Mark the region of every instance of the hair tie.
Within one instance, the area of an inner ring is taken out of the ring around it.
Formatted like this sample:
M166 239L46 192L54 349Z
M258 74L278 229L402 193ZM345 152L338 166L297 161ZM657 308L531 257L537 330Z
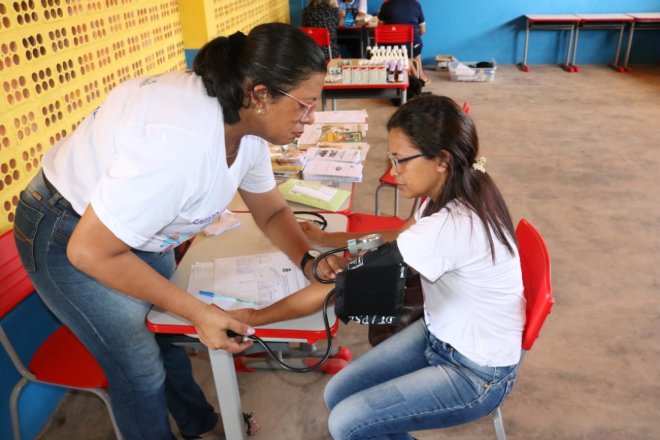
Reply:
M246 35L239 31L238 31L228 37L229 49L229 55L230 59L237 59L241 53L246 39Z
M485 174L486 172L485 166L486 162L486 158L482 156L482 157L472 164L472 169L480 171Z

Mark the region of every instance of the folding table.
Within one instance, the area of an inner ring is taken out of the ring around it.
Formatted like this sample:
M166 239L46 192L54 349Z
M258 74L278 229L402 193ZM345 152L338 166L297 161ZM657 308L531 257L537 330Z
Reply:
M216 258L247 255L276 251L276 249L257 227L249 213L239 213L240 226L216 237L206 237L201 234L196 238L180 263L171 280L180 287L187 288L191 270L191 265L197 262L209 262ZM227 439L244 440L243 418L233 357L231 353L221 350L209 350L209 357ZM268 342L295 342L311 344L325 339L326 334L321 311L301 318L271 324L256 328L256 335ZM191 323L172 313L154 306L147 316L147 326L152 332L176 335L188 335L196 339L196 330ZM341 214L324 214L328 224L328 231L345 231L347 227L347 217ZM328 311L328 318L333 336L338 328L338 322L332 306Z

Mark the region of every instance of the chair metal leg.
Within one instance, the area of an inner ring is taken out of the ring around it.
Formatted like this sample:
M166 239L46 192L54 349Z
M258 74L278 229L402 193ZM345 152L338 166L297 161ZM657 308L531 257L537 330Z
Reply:
M399 192L398 187L387 184L381 184L376 188L375 197L375 215L380 215L379 193L382 188L388 187L394 189L394 211L393 215L398 217L399 205Z
M506 440L506 436L503 424L503 421L501 411L499 406L492 414L495 431L497 440Z
M112 425L116 435L117 440L123 440L123 437L119 428L117 424L111 404L110 396L105 390L101 389L86 389L95 394L103 401L106 406L111 419Z
M13 440L21 440L20 420L18 410L18 400L22 390L28 381L26 377L22 377L16 384L13 389L10 396L10 413L12 426L13 436Z

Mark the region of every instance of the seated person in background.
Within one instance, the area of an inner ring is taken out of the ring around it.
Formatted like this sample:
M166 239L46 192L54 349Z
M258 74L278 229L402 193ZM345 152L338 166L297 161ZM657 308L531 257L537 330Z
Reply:
M340 23L341 26L356 26L360 22L365 20L367 13L367 0L339 0L338 7L339 5Z
M339 47L337 41L337 27L340 21L338 4L336 0L310 0L303 11L302 22L303 27L322 27L328 29L330 36L332 58L340 58ZM326 58L329 58L326 48L322 48L326 54Z
M423 44L421 37L426 31L426 26L424 14L421 5L418 0L388 0L382 5L378 14L379 24L411 24L414 28L413 52L411 55L413 62L411 65L412 74L419 78L426 84L430 83L430 79L425 75L422 68L421 55Z
M424 296L425 315L349 364L328 382L324 397L330 412L329 429L333 439L362 438L410 438L408 432L452 426L477 419L492 412L509 393L517 375L525 313L521 268L512 220L501 194L484 166L484 158L477 160L479 147L476 128L470 117L450 98L430 95L419 97L401 106L388 121L389 155L399 188L406 198L429 197L414 217L408 220L395 239L406 264L419 272ZM253 325L300 316L318 310L332 285L312 285L262 310L244 309L230 313L237 319ZM311 229L310 241L323 242L333 235Z

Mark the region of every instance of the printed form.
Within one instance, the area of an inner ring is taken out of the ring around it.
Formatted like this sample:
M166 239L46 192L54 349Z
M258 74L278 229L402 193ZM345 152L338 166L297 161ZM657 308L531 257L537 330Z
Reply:
M302 271L281 252L273 252L239 257L219 258L211 262L202 262L192 264L188 287L188 292L198 297L206 303L213 303L224 309L229 310L244 308L263 308L301 289L309 284Z

